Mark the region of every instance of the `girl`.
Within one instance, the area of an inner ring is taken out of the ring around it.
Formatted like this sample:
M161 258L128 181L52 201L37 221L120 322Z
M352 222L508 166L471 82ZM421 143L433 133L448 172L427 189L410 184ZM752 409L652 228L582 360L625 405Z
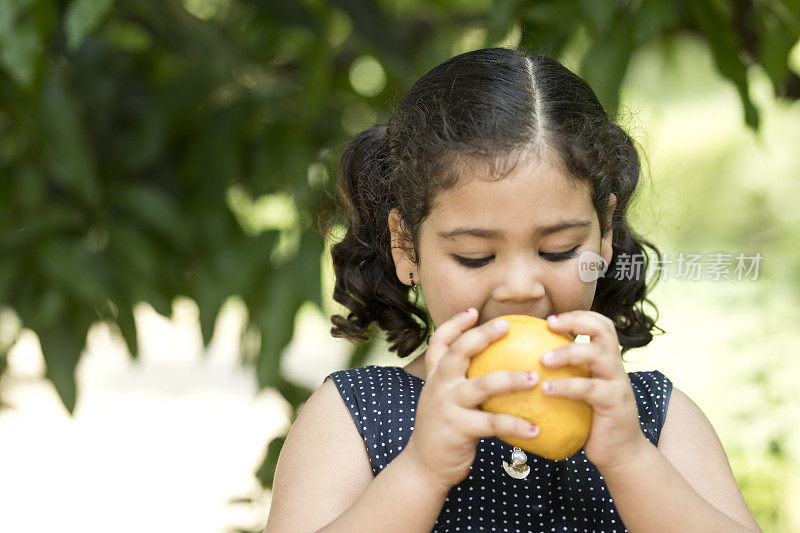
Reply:
M621 353L650 343L655 321L641 309L647 290L645 245L659 251L629 229L626 210L638 182L640 164L630 137L608 117L587 83L554 60L510 49L492 48L461 54L430 70L409 89L385 125L375 125L353 138L340 159L340 188L350 222L345 238L331 249L336 278L334 298L349 309L348 317L333 316L333 336L359 339L375 321L401 358L427 341L427 350L405 367L369 366L332 373L304 405L286 440L277 465L267 531L679 531L760 531L741 494L714 429L698 407L658 371L625 373ZM584 400L593 407L592 431L584 448L565 461L551 461L513 448L493 435L538 436L536 421L481 411L478 406L489 397L539 386L550 395ZM588 364L592 376L539 383L537 375L502 371L467 380L469 359L508 331L485 322L508 313L547 318L552 331L588 335L591 342L558 348L546 365ZM601 278L587 279L581 263L594 259L602 265ZM502 462L514 462L525 477L509 475ZM636 256L645 262L628 272Z

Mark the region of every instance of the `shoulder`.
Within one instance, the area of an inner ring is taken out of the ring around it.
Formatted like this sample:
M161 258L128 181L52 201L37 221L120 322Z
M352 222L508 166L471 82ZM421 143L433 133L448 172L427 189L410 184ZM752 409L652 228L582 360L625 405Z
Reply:
M353 503L374 478L364 444L349 415L335 384L327 379L311 396L301 409L286 438L276 466L267 531L306 531L319 529L336 518Z
M663 424L667 406L669 403L673 387L672 381L660 371L654 370L650 371L629 372L628 375L630 381L636 395L637 404L641 407L646 406L648 410L663 411L660 422Z
M335 372L326 377L326 381L329 379L334 382L342 397L352 410L362 406L367 407L379 404L383 395L388 393L397 394L414 394L420 391L424 382L423 380L410 374L403 369L395 366L389 367L370 365Z
M353 387L359 390L379 389L381 386L389 384L397 386L405 386L412 387L415 385L421 384L423 380L410 374L401 367L393 366L387 366L370 365L366 366L342 370L335 372L326 377L326 381L330 378L339 386Z
M721 511L743 525L759 529L741 493L728 461L725 450L710 421L696 403L680 389L673 387L665 422L657 448L680 473L698 494Z
M628 372L629 379L634 388L649 396L656 398L665 398L668 400L673 385L670 379L660 371L654 370L650 371L646 371Z
M641 426L646 436L654 445L658 443L665 420L673 388L671 380L659 371L651 371L629 372L628 374L635 397Z

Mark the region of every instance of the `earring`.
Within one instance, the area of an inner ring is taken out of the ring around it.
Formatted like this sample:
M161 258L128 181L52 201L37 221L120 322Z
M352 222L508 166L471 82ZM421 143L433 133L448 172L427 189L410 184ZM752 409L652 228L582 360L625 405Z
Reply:
M413 273L410 273L411 288L416 291L417 289L417 284L414 282L413 277Z

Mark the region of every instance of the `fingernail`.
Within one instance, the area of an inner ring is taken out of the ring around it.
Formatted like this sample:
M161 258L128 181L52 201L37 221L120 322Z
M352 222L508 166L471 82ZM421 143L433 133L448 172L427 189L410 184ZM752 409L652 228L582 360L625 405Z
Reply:
M547 352L541 356L541 360L545 363L549 363L553 362L554 356L553 352L551 351L552 352Z
M464 311L466 314L470 314L472 309L473 308L467 308L469 309L465 309Z
M529 429L532 434L538 434L539 430L539 428L537 425L533 424L531 424Z
M527 378L529 382L534 383L538 381L539 377L537 373L532 371L528 373Z
M509 322L508 321L504 319L500 319L495 322L494 328L499 331L504 330L509 326Z
M552 316L548 317L549 320L554 322L559 320L559 316L561 315L550 315Z
M553 386L551 382L547 381L549 382L545 382L541 385L543 390L546 392L550 392L553 390Z

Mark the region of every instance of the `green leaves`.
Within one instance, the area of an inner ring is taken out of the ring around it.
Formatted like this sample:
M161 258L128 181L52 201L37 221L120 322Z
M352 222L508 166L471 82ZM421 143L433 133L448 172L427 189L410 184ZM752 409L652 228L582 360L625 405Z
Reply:
M562 1L556 0L525 4L520 10L518 16L521 23L521 29L520 48L528 52L544 54L554 57L559 57L566 43L576 30L575 12L577 8L577 2L573 0Z
M41 93L38 109L38 123L43 152L43 161L55 184L61 187L69 194L74 194L79 202L87 207L97 208L100 200L100 190L95 165L95 160L79 114L78 104L66 85L63 75L58 67L53 67L47 71Z
M51 239L38 246L35 252L36 263L37 269L47 286L57 287L63 292L71 295L76 300L97 308L101 307L107 298L108 276L107 265L102 257L92 253L88 250L83 242L78 240L58 239Z
M31 86L34 81L40 62L43 41L48 35L41 35L48 30L38 24L38 17L46 14L47 8L37 4L34 0L5 0L0 11L0 64L13 80L21 86L26 88Z
M790 71L788 64L788 52L800 39L800 0L790 0L782 2L763 2L756 3L756 22L760 39L757 58L752 58L761 64L779 95L785 95L792 78L797 79L797 74Z
M286 438L285 435L272 439L267 447L264 458L256 473L256 476L263 487L271 488L273 484L275 470L278 458Z
M493 7L488 14L488 31L486 41L489 43L500 41L505 37L514 21L522 0L495 0Z
M81 324L69 320L63 323L56 323L45 327L37 328L37 332L46 363L46 376L54 385L58 394L69 413L74 412L77 396L76 382L74 374L84 342L86 329L82 329ZM85 331L83 337L79 334L81 330Z
M711 48L719 72L736 86L744 109L746 123L757 130L759 113L750 98L746 70L757 62L766 70L778 94L795 98L800 97L797 79L788 69L788 52L800 37L800 1L768 2L689 1L649 0L645 2L600 2L581 0L522 2L515 0L497 0L489 14L489 31L485 45L494 45L508 35L513 24L520 22L520 49L558 57L569 47L580 56L578 73L588 81L609 113L616 114L619 98L619 91L632 55L640 47L678 32L696 32Z
M160 189L146 183L123 186L116 198L119 208L142 226L148 228L169 244L174 249L188 249L191 238L190 230L186 225L177 205L170 196Z
M742 58L741 46L738 42L732 26L719 4L712 2L697 2L691 1L686 3L693 19L701 29L707 40L711 49L717 66L721 73L735 84L743 104L746 123L756 130L758 126L758 113L749 97L746 68Z
M64 23L68 50L72 52L76 51L83 41L86 36L97 29L103 20L110 12L114 4L114 0L73 0L67 9Z
M619 92L633 49L633 26L628 13L610 14L602 12L600 22L596 25L597 37L583 57L580 70L582 75L595 92L603 107L613 113L617 110L619 99Z
M295 316L302 302L300 291L300 281L295 274L291 264L287 263L276 268L271 268L263 282L246 301L249 308L253 309L252 321L261 331L261 344L256 363L256 373L260 387L279 387L283 380L280 374L281 354L293 337Z

